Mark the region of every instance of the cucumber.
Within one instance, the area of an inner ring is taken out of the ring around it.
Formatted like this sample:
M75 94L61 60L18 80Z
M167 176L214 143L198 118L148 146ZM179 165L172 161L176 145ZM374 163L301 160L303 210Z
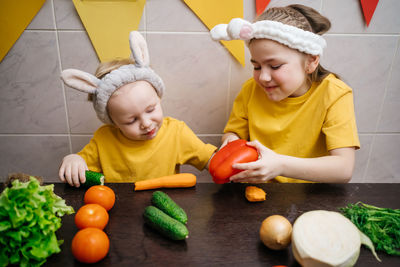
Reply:
M88 187L90 187L94 185L104 185L104 175L101 173L95 172L88 170L85 173L86 179L85 184L84 182L83 186Z
M152 206L149 206L145 208L143 216L147 224L151 227L159 232L163 235L174 240L183 240L187 238L189 233L185 225L166 214L162 211L156 207Z
M184 224L186 224L188 219L187 216L186 212L176 203L165 193L161 191L155 191L152 196L151 200L152 204L173 218L179 221Z

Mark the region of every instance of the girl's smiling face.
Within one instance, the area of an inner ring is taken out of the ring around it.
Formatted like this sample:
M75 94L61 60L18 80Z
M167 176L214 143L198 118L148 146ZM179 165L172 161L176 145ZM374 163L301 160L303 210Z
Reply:
M149 140L154 138L157 134L162 124L163 118L163 114L161 106L161 101L152 85L146 81L137 81L132 83L126 84L121 87L113 93L108 102L107 106L109 114L115 125L120 129L124 136L131 140Z
M305 94L311 86L311 84L306 75L313 72L319 63L319 57L307 55L272 40L266 39L255 39L250 42L249 48L251 55L251 61L254 67L253 77L259 86L263 88L269 99L276 102L280 101L289 97L296 97Z

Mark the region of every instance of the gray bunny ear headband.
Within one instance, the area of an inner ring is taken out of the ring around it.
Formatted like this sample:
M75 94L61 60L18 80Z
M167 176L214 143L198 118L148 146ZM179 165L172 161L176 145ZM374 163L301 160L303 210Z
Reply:
M227 24L219 24L211 29L210 33L213 40L240 40L249 41L254 38L257 39L270 39L276 41L289 47L311 55L317 55L321 56L326 44L325 39L321 36L312 32L303 30L299 28L281 23L276 21L266 20L259 21L252 23L240 18L234 18Z
M132 31L129 36L130 47L135 64L124 65L110 72L100 79L89 73L75 69L67 69L62 71L61 77L65 84L72 88L89 94L93 94L93 105L99 119L106 124L114 124L109 116L106 108L108 100L114 91L126 84L138 81L147 81L154 87L160 99L166 89L162 80L149 66L149 56L147 44L142 35L136 31Z

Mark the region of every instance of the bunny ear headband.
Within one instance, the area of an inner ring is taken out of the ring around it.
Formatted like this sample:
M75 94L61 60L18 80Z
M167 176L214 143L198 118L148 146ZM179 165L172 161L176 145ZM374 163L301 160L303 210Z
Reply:
M276 41L289 47L311 55L322 55L323 49L326 45L326 42L322 36L296 27L284 24L280 22L268 20L259 21L254 23L249 22L240 18L234 18L227 24L220 24L211 29L210 33L213 40L239 40L249 41L254 38L257 39L270 39Z
M86 93L93 94L93 105L99 119L106 124L114 124L109 116L106 108L108 100L114 91L126 84L143 80L149 82L155 89L159 97L161 98L165 89L162 79L149 67L149 56L147 44L142 35L136 31L132 31L129 36L130 47L135 64L124 65L114 70L107 74L101 79L99 79L93 75L77 69L67 69L62 71L61 77L65 84L75 89Z

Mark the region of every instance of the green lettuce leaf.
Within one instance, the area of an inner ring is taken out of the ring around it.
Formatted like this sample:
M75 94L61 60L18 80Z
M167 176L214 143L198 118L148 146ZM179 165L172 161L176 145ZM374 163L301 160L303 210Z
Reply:
M0 196L0 266L6 266L9 264L17 264L21 266L39 266L45 263L46 259L53 254L60 252L60 246L64 241L58 240L55 233L61 226L61 217L75 212L71 206L66 205L65 201L54 193L54 184L41 186L35 178L31 177L30 182L22 183L17 180L13 180L11 188L6 188Z

